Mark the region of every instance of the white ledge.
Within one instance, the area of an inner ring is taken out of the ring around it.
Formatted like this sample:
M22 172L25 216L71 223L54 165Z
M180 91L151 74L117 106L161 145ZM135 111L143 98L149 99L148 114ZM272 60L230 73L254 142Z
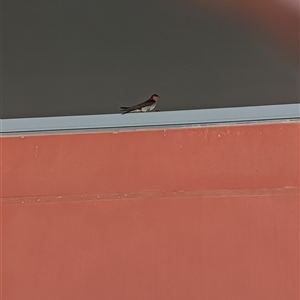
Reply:
M283 105L255 106L249 107L243 107L221 108L197 110L171 111L151 112L147 113L117 114L95 115L57 117L22 118L16 119L5 119L1 120L0 129L0 134L23 133L34 133L46 131L51 131L113 129L159 126L174 126L195 125L219 123L241 122L264 121L290 119L296 119L300 118L300 104L285 104Z

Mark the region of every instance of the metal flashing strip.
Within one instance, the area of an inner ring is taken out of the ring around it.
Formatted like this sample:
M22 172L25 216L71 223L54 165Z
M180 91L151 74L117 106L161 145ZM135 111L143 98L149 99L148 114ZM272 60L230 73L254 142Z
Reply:
M300 104L285 104L283 105L254 106L248 107L242 107L220 108L197 110L173 111L166 111L146 113L138 113L122 115L120 114L95 115L77 116L55 117L24 118L14 119L1 119L0 134L29 133L33 133L53 131L86 130L118 129L127 128L138 128L156 126L174 126L197 125L238 122L250 122L291 119L300 119Z

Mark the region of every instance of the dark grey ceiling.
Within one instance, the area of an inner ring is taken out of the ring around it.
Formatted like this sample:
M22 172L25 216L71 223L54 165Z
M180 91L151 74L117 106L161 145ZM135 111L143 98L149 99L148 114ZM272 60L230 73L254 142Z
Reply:
M161 110L196 109L204 108L292 103L299 102L299 77L297 68L277 53L262 41L261 37L233 22L212 14L196 12L191 9L166 2L151 0L25 0L3 0L3 23L2 118L96 114L117 113L119 105L128 105L143 101L153 93L159 93L162 97L157 108Z

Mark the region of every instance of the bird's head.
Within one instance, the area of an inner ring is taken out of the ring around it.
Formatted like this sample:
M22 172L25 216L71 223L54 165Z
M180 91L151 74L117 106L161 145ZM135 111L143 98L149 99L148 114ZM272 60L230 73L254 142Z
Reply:
M157 94L153 94L151 97L152 100L157 101L159 101L157 100L161 97Z

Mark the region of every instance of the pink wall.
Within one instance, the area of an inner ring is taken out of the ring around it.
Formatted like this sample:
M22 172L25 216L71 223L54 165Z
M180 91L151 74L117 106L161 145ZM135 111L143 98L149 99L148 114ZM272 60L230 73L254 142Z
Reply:
M299 295L299 122L276 124L119 132L7 137L1 138L2 146L2 296L2 300L105 299L142 299L277 300L297 300Z

